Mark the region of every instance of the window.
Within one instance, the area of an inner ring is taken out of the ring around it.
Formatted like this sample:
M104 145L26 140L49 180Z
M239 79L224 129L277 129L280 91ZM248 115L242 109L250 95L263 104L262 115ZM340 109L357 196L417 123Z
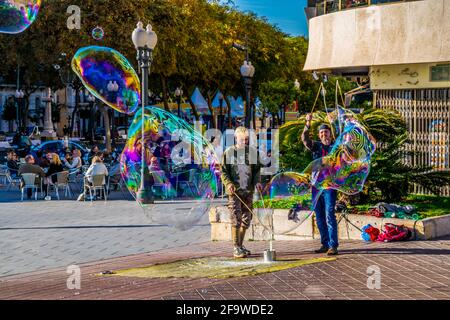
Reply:
M438 65L430 67L430 77L431 81L450 81L450 64L445 64L447 65Z

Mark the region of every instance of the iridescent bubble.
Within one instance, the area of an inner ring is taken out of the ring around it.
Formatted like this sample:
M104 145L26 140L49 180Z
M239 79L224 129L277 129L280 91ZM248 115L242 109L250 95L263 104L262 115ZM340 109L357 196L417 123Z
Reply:
M273 177L268 185L271 200L301 195L308 193L312 187L317 189L311 202L311 211L314 209L323 190L334 189L349 195L357 194L362 191L370 169L371 158L376 149L376 142L369 132L357 119L356 114L339 106L336 111L329 115L329 119L334 119L332 123L340 133L333 145L332 149L328 155L312 161L302 173L292 172L283 172ZM294 221L301 225L310 215L305 211L298 210L298 215L292 215L286 218L285 227L281 232L291 232L286 225ZM259 218L266 228L271 228L267 221L276 217L266 217L267 213Z
M311 187L308 175L302 173L292 172L283 172L274 176L271 180L269 186L269 194L271 199L276 199L305 194L309 192Z
M122 113L131 114L135 112L139 105L140 97L140 81L135 71L127 59L117 51L110 48L98 46L90 46L79 49L74 56L72 63L72 68L81 80L84 85L90 92L109 106Z
M96 40L98 41L103 39L104 35L104 30L100 27L96 26L98 27L95 27L92 31L92 37Z
M210 208L212 200L217 190L217 177L215 173L219 162L214 152L214 147L198 132L193 129L188 123L172 114L156 107L146 107L144 115L144 140L142 140L142 110L138 110L129 129L128 139L121 156L121 170L122 176L131 194L136 198L141 182L141 169L144 162L150 171L153 198L156 204L143 205L146 216L153 222L171 226L181 230L186 230L198 224L207 214ZM144 141L145 151L145 161L142 160L142 141ZM178 205L178 207L167 207L166 204Z
M37 16L41 5L41 0L0 0L0 33L16 34L22 32L26 29L33 23Z

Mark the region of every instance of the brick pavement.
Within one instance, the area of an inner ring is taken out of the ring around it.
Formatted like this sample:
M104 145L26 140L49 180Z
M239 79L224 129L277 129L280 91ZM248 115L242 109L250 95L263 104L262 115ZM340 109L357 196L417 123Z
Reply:
M161 222L153 222L146 218L139 206L133 201L117 200L105 202L99 201L92 203L61 200L62 201L48 201L0 202L0 277L15 274L56 267L61 267L104 259L154 251L207 241L210 239L210 229L207 215L190 230L182 231L174 229ZM158 210L166 212L173 212L178 208L191 208L192 204L180 203L159 205ZM5 195L2 191L0 198Z
M360 241L342 241L341 250L337 260L304 266L262 275L227 279L151 279L105 276L97 276L101 271L140 267L194 257L217 256L229 256L231 243L222 242L208 242L163 250L155 252L111 259L81 265L81 289L68 290L66 283L68 275L65 268L58 268L0 278L0 299L215 299L221 300L268 299L310 300L323 299L450 299L450 237L441 240L392 243L367 243ZM279 257L290 258L312 258L311 251L319 245L318 241L280 242L274 243ZM368 276L367 271L370 266L379 266L381 273L381 289L369 289L367 285ZM267 244L263 242L249 242L247 247L260 256Z

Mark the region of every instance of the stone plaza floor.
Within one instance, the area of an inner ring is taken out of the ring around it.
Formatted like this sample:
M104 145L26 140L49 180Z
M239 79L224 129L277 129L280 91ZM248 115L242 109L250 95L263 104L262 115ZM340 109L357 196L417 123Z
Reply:
M217 299L222 300L271 299L294 300L327 299L450 299L450 237L437 240L388 243L369 243L353 240L341 241L340 253L335 260L307 265L276 272L244 277L223 279L199 278L145 278L110 276L99 276L101 272L140 267L198 257L231 257L231 242L211 242L209 224L206 218L189 230L181 231L162 225L149 223L135 202L121 199L120 195L107 202L43 201L16 202L17 193L10 196L10 201L0 202L0 299ZM306 259L324 256L311 254L320 244L318 240L278 241L273 244L279 258ZM80 268L80 288L69 289L67 267L74 264ZM247 246L256 258L262 258L262 253L269 245L265 242L247 242ZM163 210L186 210L190 205L183 203L164 205ZM379 269L379 288L369 284L374 269Z

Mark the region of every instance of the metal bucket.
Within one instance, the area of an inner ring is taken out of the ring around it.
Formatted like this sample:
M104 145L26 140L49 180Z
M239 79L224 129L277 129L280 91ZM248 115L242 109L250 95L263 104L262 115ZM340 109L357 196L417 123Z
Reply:
M268 249L264 251L264 262L274 262L276 259L276 251L274 250L270 250Z

